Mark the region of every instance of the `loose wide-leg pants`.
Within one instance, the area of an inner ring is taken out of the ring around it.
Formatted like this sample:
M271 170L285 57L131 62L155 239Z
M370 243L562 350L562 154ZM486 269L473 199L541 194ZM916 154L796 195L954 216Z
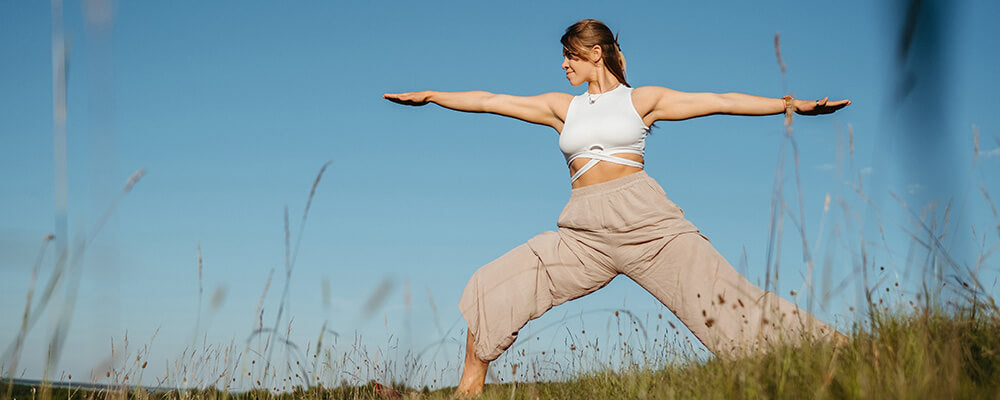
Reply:
M818 339L834 334L832 328L785 300L752 284L729 264L683 215L683 211L669 199L656 181L642 171L618 179L573 190L569 201L558 219L558 230L543 232L476 271L463 292L459 307L475 339L475 353L484 361L493 361L516 340L519 331L528 321L539 317L554 306L590 293L606 285L619 274L625 274L651 293L677 316L709 350L718 356L737 356L778 340L799 341L808 335Z

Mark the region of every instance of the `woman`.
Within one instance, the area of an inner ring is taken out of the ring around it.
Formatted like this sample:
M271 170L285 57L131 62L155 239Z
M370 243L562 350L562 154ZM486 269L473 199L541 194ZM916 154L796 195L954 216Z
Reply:
M458 305L469 326L464 371L457 390L460 395L475 395L482 391L488 365L513 343L521 327L554 306L597 290L620 274L625 274L661 300L716 356L732 356L759 348L776 339L829 338L844 340L840 333L788 302L755 286L734 270L643 169L645 137L654 121L681 120L715 114L748 115L771 115L794 111L806 115L827 114L849 105L850 101L775 99L736 93L685 93L658 86L630 87L625 78L625 59L608 26L590 18L571 25L562 37L565 76L574 87L587 82L588 91L578 96L558 92L524 97L481 92L447 92L425 91L383 95L385 99L408 105L423 105L431 102L457 111L493 113L551 127L560 134L559 145L567 159L572 185L571 197L558 220L558 232L546 231L475 271Z

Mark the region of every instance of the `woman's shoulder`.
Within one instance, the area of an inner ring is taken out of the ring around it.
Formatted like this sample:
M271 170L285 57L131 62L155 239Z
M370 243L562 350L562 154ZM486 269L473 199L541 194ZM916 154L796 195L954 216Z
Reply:
M652 85L633 88L632 96L633 102L645 104L654 104L675 95L684 93L664 86Z
M562 92L548 92L532 96L528 96L528 98L533 98L541 100L548 102L568 102L572 100L576 96L568 93Z
M547 92L549 93L544 93L538 96L555 109L563 109L569 105L578 96L563 92Z
M647 85L633 88L633 97L658 97L663 95L675 91L671 89L663 86L655 85Z
M562 92L549 92L541 95L541 96L545 96L552 99L568 101L575 97L579 97L581 95L576 95L568 93Z
M632 90L631 98L634 105L641 116L647 114L664 95L669 94L672 90L663 86L649 85L637 87Z
M550 112L554 113L559 120L565 121L569 110L576 96L563 92L549 92L547 93L543 93L534 97L542 102L547 107ZM557 129L559 132L561 129Z

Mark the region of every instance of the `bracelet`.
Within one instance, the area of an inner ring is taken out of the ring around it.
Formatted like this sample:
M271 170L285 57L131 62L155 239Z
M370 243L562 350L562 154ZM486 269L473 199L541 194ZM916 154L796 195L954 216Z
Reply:
M790 128L790 127L795 109L793 103L794 99L791 95L787 95L782 98L784 102L785 108L784 112L785 116L785 126Z
M794 105L793 103L794 99L791 95L787 95L782 98L784 102L784 107L787 113L789 110L794 111Z

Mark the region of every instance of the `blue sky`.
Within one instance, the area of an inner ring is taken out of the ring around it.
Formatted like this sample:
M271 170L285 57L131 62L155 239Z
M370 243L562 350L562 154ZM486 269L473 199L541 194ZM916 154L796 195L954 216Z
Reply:
M888 193L891 189L918 210L943 180L956 190L952 240L967 256L978 251L967 226L974 225L989 247L996 221L977 186L998 197L1000 85L992 74L999 58L989 38L1000 7L991 1L961 0L947 17L939 109L895 97L898 10L868 2L810 3L788 2L700 4L657 2L496 3L381 4L317 2L296 4L115 3L110 31L88 28L83 4L66 2L63 27L71 46L68 98L69 233L71 242L91 232L98 217L132 172L144 167L146 173L86 251L67 347L57 369L84 381L109 354L111 339L143 344L153 341L147 384L193 343L243 343L255 327L255 309L270 274L274 276L264 303L264 320L273 323L284 281L284 207L288 207L294 244L308 193L321 165L332 160L316 190L290 284L291 338L303 347L314 343L323 324L341 335L337 351L350 346L355 331L370 348L424 349L445 338L435 362L452 365L419 379L453 384L463 323L455 305L472 271L538 233L551 229L569 194L569 177L553 130L495 116L459 113L434 106L408 108L382 100L381 93L417 90L479 90L524 95L553 91L583 93L562 78L559 38L565 27L582 18L600 18L619 34L632 86L661 85L682 91L737 92L780 98L786 89L801 98L851 98L853 105L833 115L795 119L806 230L818 267L827 256L830 272L816 275L831 288L846 280L850 285L831 294L814 313L846 330L859 316L849 310L860 303L852 252L864 238L878 245L877 223L886 226L888 251L873 254L890 267L891 280L912 281L921 275L905 266L912 224ZM51 8L48 2L6 2L0 5L0 170L0 321L20 321L32 271L43 238L54 231ZM731 263L754 281L763 281L773 187L784 133L781 117L716 116L679 122L660 122L647 142L646 169ZM610 309L624 308L639 316L664 313L662 305L622 276L597 293L556 308L526 327L519 346L538 352L562 336L547 325L592 326L605 335ZM933 115L958 175L923 179L912 173L906 121ZM33 330L20 363L26 377L41 377L46 344L63 304L64 287ZM786 217L778 292L802 288L805 269L794 224ZM846 183L860 176L882 213L873 213ZM371 314L363 311L365 303L384 281L389 293ZM785 200L798 216L793 175L786 169ZM198 323L198 245L203 257L202 321ZM778 31L787 68L784 85L773 48ZM38 279L50 277L56 256L50 246ZM18 323L0 327L0 345L13 341ZM981 157L972 166L973 124L979 128ZM844 155L849 127L853 131L854 159ZM827 193L833 198L831 212L822 211ZM222 295L219 307L209 306L213 292Z

